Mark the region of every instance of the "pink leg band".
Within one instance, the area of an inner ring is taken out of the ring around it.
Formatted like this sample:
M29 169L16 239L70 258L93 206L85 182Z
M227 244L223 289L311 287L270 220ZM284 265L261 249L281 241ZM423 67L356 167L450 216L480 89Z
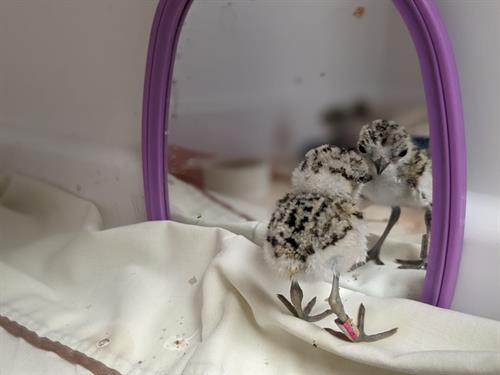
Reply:
M348 321L342 322L338 319L336 319L335 322L340 329L353 341L356 341L359 337L359 333L356 327L351 324L351 319L346 320Z

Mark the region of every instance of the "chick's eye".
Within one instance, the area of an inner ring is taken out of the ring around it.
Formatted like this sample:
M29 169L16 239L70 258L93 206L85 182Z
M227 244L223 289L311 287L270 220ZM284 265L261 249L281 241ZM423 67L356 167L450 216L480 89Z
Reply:
M358 148L361 153L366 153L366 150L364 146L363 145L359 145Z
M398 156L401 157L403 157L407 154L408 150L406 149L404 150L403 150L400 152Z

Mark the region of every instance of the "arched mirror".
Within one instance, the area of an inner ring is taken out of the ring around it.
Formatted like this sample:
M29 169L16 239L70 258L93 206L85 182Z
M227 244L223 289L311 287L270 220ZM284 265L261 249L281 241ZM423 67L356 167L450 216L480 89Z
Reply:
M258 228L266 227L276 209L278 200L297 188L300 173L306 173L307 182L328 173L352 180L352 164L344 168L330 163L328 154L337 149L356 155L352 162L365 164L367 178L358 179L350 191L366 225L368 261L357 264L341 276L341 285L370 295L419 299L441 306L448 306L453 290L462 232L464 177L462 125L457 79L450 47L436 9L432 3L418 1L282 0L184 1L165 0L160 2L152 32L146 76L143 143L146 199L150 218L175 220L192 224L223 227L257 241ZM305 211L294 209L290 225L297 225ZM333 183L325 195L345 194ZM312 189L316 191L323 182L320 178ZM453 224L457 233L450 233Z

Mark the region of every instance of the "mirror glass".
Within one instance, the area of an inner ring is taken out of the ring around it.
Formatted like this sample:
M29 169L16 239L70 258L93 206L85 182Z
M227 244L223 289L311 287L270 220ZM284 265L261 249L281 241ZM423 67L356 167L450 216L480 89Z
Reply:
M171 215L174 220L199 225L216 225L247 235L254 224L268 222L279 199L292 190L291 175L308 151L324 144L354 149L363 157L372 175L371 180L362 186L357 200L363 211L371 260L342 276L341 285L373 295L418 299L425 275L425 252L429 238L426 227L430 222L432 190L427 114L419 64L413 44L402 20L391 1L309 0L284 1L280 0L194 0L179 38L172 83L167 134L168 187ZM415 260L408 263L398 263L396 259Z

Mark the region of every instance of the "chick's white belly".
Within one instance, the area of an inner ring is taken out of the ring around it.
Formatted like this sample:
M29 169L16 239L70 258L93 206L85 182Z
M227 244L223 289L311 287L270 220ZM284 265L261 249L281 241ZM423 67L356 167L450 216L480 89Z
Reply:
M372 203L381 205L392 206L417 207L421 207L425 205L419 198L415 190L410 189L408 185L400 182L395 178L380 176L378 178L366 184L362 190L362 195L368 199Z
M357 230L351 230L343 239L338 241L335 245L326 248L317 252L317 256L310 257L307 263L307 267L302 278L306 280L331 282L334 273L338 274L342 274L349 271L355 264L365 261L367 249L366 235ZM365 228L364 233L366 232Z

